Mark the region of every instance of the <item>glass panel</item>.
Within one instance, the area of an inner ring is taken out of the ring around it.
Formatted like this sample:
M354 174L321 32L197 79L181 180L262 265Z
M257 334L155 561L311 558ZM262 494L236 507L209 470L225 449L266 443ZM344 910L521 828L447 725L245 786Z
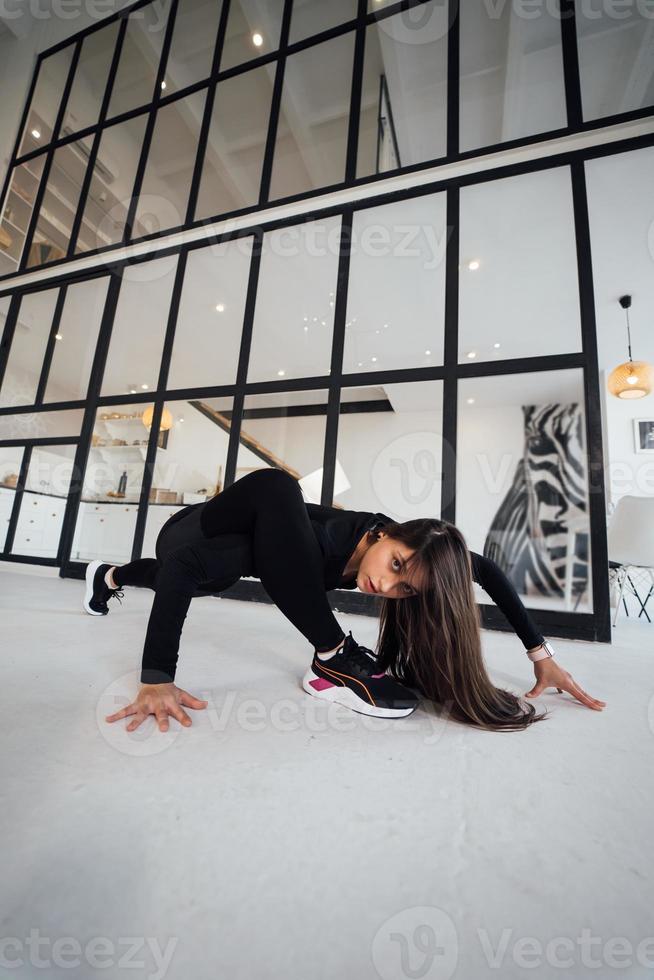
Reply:
M106 277L70 285L67 290L58 330L44 398L46 402L75 400L86 398L91 369L95 353L97 338L104 310L109 279Z
M82 408L59 411L32 411L18 414L6 415L0 415L0 440L57 437L76 437L80 433L84 413Z
M459 360L489 360L581 351L579 295L574 217L569 167L550 170L461 188L460 204Z
M142 403L98 408L96 415L71 554L71 560L90 561L97 557L115 564L130 561L149 432L143 420L144 413L153 406ZM162 432L159 440L164 441Z
M459 382L457 465L457 524L465 536L470 549L496 561L529 607L592 611L588 493L583 377L581 369L468 379Z
M161 419L167 433L166 447L157 450L142 553L143 557L155 557L156 539L164 523L181 507L200 502L221 491L223 486L233 407L233 398L229 397L186 401L171 401L166 404Z
M27 267L39 266L66 256L75 217L78 208L79 198L87 167L92 140L89 136L80 141L65 145L55 151L33 239L30 246Z
M264 234L250 358L247 380L253 382L287 377L294 378L328 374L330 369L334 312L330 305L335 293L339 257L340 217L336 216L320 222L312 222Z
M34 206L35 200L44 166L45 156L40 156L20 165L14 169L9 188L4 204L0 226L0 275L16 272L21 257Z
M269 53L278 48L284 4L284 0L266 0L266 4L254 3L249 0L232 0L228 20L225 40L220 65L222 71Z
M366 39L357 167L357 176L362 177L420 163L444 156L446 152L447 100L447 52L448 22L447 5L437 0L413 7L393 16L382 19L366 28Z
M562 56L560 14L550 3L527 16L519 4L508 3L493 9L485 4L463 3L460 8L461 53L460 58L460 150L465 151L566 127L567 121Z
M344 373L441 365L443 361L445 291L446 194L440 193L355 212L353 228L353 242L350 266L343 369Z
M354 31L345 35L290 56L286 63L269 198L276 199L339 183L344 180L348 132L354 44Z
M84 39L72 87L66 109L62 130L62 136L72 134L97 123L105 92L108 75L114 52L119 26L119 22L115 22L90 34Z
M654 105L653 43L652 4L640 3L607 4L599 0L586 0L582 5L576 5L576 19L583 114L585 120L591 120Z
M159 0L138 9L130 14L108 111L109 118L138 107L151 103L163 45L170 6L170 0Z
M168 228L180 227L185 223L189 192L197 154L197 146L206 97L206 89L158 109L157 116L136 214L139 233L152 233Z
M177 256L171 256L135 265L125 269L114 321L101 394L106 395L138 392L155 389L158 381L162 351L177 263Z
M265 468L282 468L299 481L307 502L320 503L328 395L328 390L313 390L249 395L245 397L237 460L236 480L253 470Z
M22 498L12 550L12 554L48 558L56 558L61 534L76 450L76 445L35 447L32 452L25 485L25 492Z
M294 0L289 40L291 44L356 18L357 14L357 0L330 0L329 4L321 0Z
M123 238L126 215L132 195L135 177L143 142L147 119L147 115L141 115L133 119L110 127L102 132L97 158L85 207L84 216L76 248L77 253L92 250L120 242ZM145 234L145 230L138 224L134 233Z
M628 360L627 315L618 302L624 294L633 295L629 316L633 360L654 364L654 332L651 325L654 302L654 279L652 272L654 237L651 208L645 204L651 197L652 175L654 171L654 146L641 149L587 161L585 165L591 240L605 462L604 468L609 516L623 496L654 497L654 454L642 440L643 431L651 430L654 417L654 400L651 394L643 398L619 398L609 392L607 382L613 370ZM626 601L630 614L641 612L635 596L627 594ZM609 559L615 559L615 541L609 533ZM644 598L650 585L643 592L635 578L635 583Z
M424 517L439 518L441 504L442 410L443 386L441 381L430 381L367 386L347 387L342 390L337 448L337 473L333 503L351 509L383 513L394 520L403 521Z
M222 245L191 251L188 256L176 327L174 347L167 385L169 389L234 384L236 379L250 266L252 238L244 238Z
M274 66L267 65L250 72L243 73L219 83L216 92L195 217L201 219L256 205L259 200L262 167L267 136L274 77Z
M58 112L72 61L75 45L71 44L43 60L39 69L36 86L30 107L19 151L19 157L51 142Z
M14 503L16 488L23 460L24 447L6 447L0 446L0 551L4 551L6 537Z
M165 89L166 95L185 88L208 77L211 69L222 7L222 0L182 0L178 6L172 40L165 73Z
M0 394L0 406L5 407L32 404L35 399L46 347L52 324L55 306L59 290L53 289L26 295L22 298L9 355L7 367Z

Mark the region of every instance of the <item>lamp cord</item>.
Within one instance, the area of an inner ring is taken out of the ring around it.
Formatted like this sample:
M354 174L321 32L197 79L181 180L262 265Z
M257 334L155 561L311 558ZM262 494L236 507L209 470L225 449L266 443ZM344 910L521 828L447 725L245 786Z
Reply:
M630 325L629 312L628 308L625 310L626 314L627 323L628 341L628 345L629 361L631 362L633 361L632 354L631 346Z

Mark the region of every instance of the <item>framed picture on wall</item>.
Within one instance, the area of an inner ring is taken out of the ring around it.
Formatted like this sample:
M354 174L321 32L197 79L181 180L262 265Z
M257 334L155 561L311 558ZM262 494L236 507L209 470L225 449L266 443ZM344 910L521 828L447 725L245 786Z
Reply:
M634 426L635 451L639 453L654 453L654 419L634 419Z

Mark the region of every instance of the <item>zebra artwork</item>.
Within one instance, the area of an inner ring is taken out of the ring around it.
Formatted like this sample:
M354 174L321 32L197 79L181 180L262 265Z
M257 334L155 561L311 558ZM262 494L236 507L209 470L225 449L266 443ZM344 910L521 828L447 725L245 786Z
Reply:
M570 520L588 514L588 507L583 415L580 405L555 403L538 406L523 406L524 438L523 456L518 462L512 484L492 521L484 546L484 555L496 561L511 581L518 592L527 595L563 596L567 565L568 527ZM577 542L572 568L572 595L581 596L588 585L588 532L571 538Z

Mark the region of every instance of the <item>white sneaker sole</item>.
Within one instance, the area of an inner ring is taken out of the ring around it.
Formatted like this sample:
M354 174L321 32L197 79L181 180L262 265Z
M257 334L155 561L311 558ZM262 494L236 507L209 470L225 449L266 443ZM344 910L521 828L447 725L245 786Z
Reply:
M340 704L358 713L370 716L389 718L400 718L407 717L415 711L417 704L413 707L397 709L378 707L365 703L348 687L335 685L319 690L311 686L311 681L318 681L323 680L309 668L305 674L301 685L307 694L322 700Z
M105 614L93 610L90 605L93 594L93 582L95 574L99 566L106 563L99 560L95 560L88 565L85 573L86 587L83 603L84 610L89 614L95 616L101 616Z

